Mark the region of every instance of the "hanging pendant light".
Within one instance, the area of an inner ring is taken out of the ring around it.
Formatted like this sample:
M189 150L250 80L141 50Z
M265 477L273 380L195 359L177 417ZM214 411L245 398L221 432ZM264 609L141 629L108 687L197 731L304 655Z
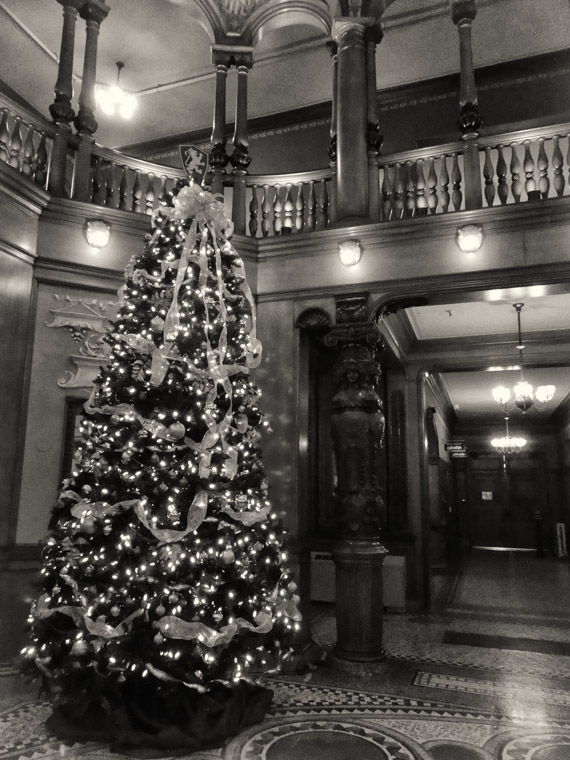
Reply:
M553 398L555 391L555 386L551 384L538 386L535 391L531 383L524 379L523 351L525 347L522 341L521 324L521 313L524 303L515 303L513 307L517 310L518 342L515 348L519 351L520 367L520 378L512 390L505 386L498 386L492 389L492 394L495 401L506 414L517 407L524 413L530 409L537 411L543 411L547 403Z
M509 415L505 415L505 435L499 438L495 438L491 440L491 444L499 453L506 454L519 453L526 444L527 442L525 438L521 437L511 437L509 431Z
M120 75L124 65L123 61L116 62L117 70L117 79L115 84L111 86L97 85L95 93L97 104L106 115L112 116L117 112L123 119L131 119L137 106L137 100L134 95L123 90L120 86Z

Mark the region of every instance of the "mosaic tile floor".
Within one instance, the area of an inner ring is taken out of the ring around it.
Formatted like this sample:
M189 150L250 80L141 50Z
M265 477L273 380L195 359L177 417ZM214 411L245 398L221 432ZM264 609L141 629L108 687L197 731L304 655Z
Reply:
M526 617L523 625L511 616L488 617L489 600L500 598L500 586L486 600L481 615L474 604L469 616L453 610L440 615L388 615L385 620L384 643L389 657L382 663L358 668L330 662L304 675L266 679L266 684L274 690L273 706L265 720L228 742L223 748L185 756L190 760L404 760L570 760L570 658L565 645L570 644L570 626L564 618L566 599L543 599L543 603L557 612L553 620ZM0 760L112 760L122 759L102 744L63 744L47 733L44 723L51 707L17 679L9 662L0 665ZM313 619L313 637L326 648L333 646L337 634L333 605L319 605ZM541 651L516 651L507 648L511 637L542 642ZM561 592L544 585L541 596L559 596ZM7 632L9 645L18 638L13 630ZM471 581L457 584L460 596ZM457 641L469 642L477 638L477 647ZM484 570L478 558L477 576ZM558 572L564 575L568 564Z

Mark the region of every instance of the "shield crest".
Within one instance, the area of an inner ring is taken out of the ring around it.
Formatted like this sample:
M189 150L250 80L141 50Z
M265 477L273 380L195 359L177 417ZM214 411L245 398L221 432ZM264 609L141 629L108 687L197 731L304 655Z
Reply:
M208 169L209 157L207 152L193 145L180 145L179 147L182 164L185 171L189 179L194 182L201 185L206 175Z

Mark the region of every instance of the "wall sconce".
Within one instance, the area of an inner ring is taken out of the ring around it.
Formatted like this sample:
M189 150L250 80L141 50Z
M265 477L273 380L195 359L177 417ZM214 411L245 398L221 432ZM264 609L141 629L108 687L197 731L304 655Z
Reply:
M348 267L356 265L360 260L362 256L362 247L360 241L357 239L348 239L339 243L339 256L342 264Z
M483 227L479 225L469 224L457 229L456 241L458 246L463 253L475 253L480 249L483 239Z
M100 249L105 247L108 243L110 239L110 234L111 226L106 221L98 219L93 220L87 220L84 230L85 237L89 245L94 248Z

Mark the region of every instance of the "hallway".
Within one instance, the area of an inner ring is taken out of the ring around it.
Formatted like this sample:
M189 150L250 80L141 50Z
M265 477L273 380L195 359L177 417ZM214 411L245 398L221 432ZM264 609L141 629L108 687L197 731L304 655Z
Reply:
M384 637L387 659L381 663L357 665L330 661L302 675L265 678L274 693L273 707L264 722L230 741L225 748L192 754L193 760L282 760L341 760L358 756L363 760L567 760L570 756L570 613L567 602L570 585L570 565L567 559L539 558L530 553L475 551L464 565L448 608L435 615L386 615ZM0 760L44 759L55 756L99 760L121 757L96 744L65 746L46 733L42 723L49 713L49 704L16 677L8 662L0 670L1 695ZM334 604L315 603L312 624L314 639L328 652L335 641ZM19 635L23 606L4 616L1 643L13 645ZM22 585L23 574L2 574L3 594Z

